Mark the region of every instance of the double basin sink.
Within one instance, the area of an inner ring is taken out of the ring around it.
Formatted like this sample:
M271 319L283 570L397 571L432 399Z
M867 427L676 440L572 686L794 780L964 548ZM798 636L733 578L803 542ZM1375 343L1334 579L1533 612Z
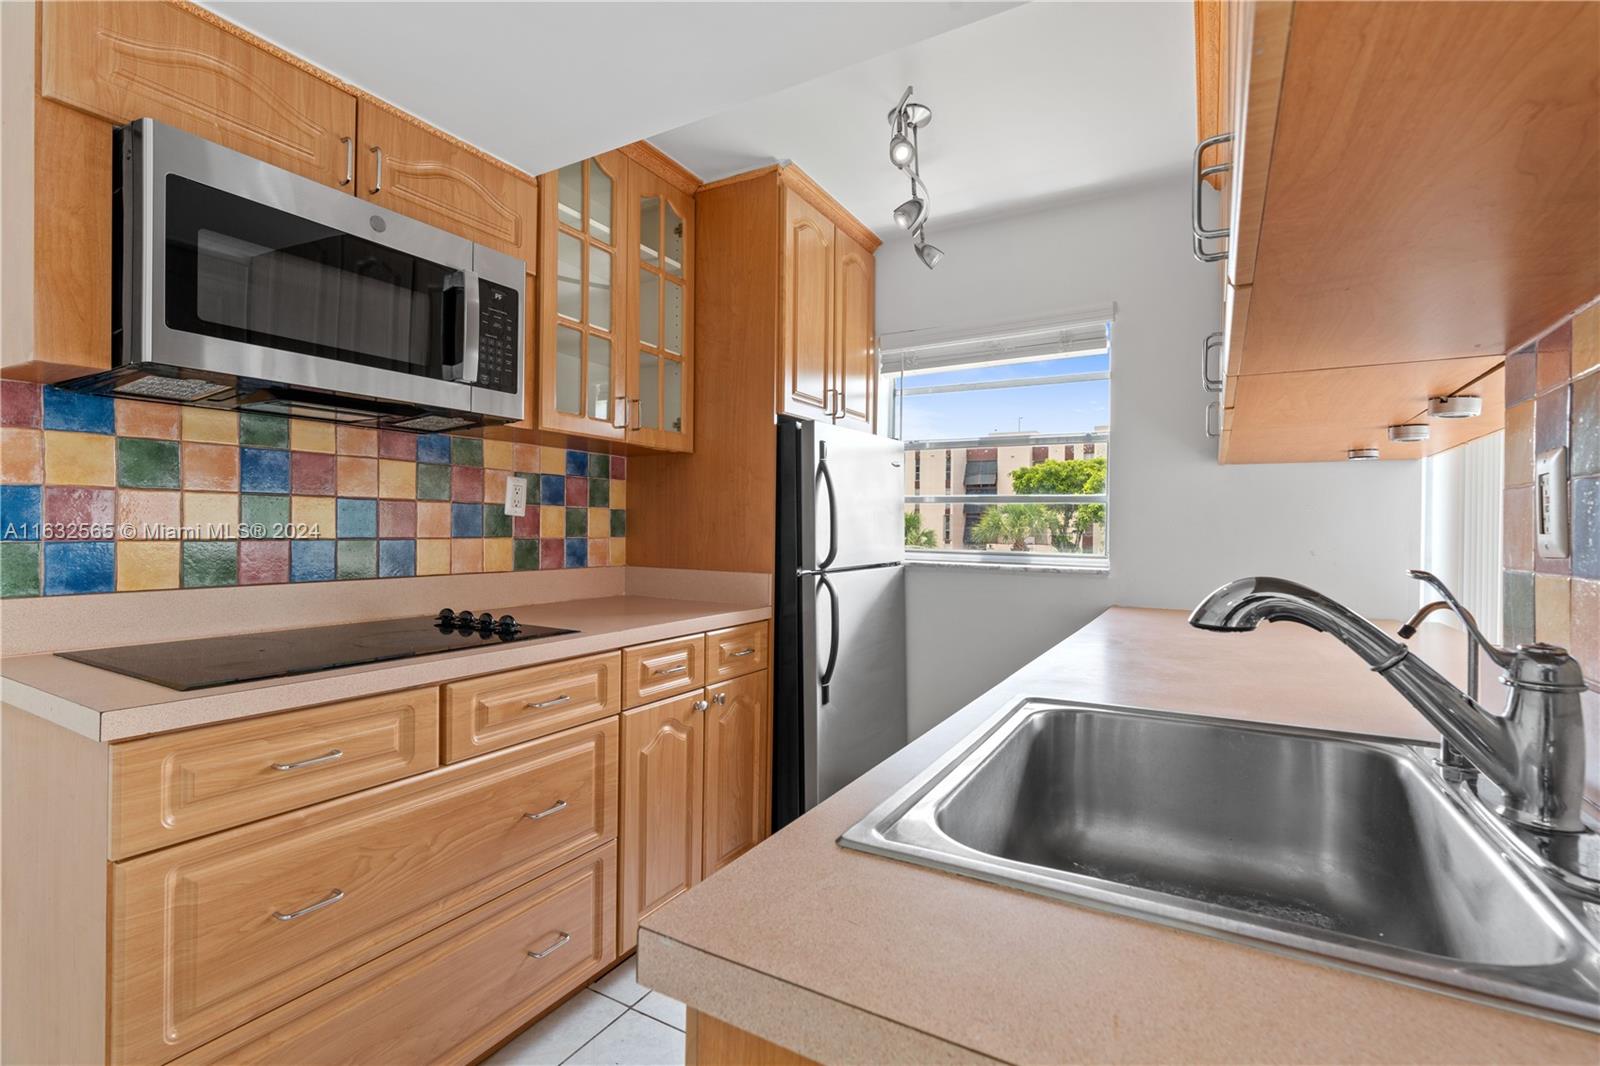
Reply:
M1600 1024L1600 898L1547 874L1526 842L1504 829L1467 783L1447 781L1433 763L1437 748L1391 740L1157 712L1029 699L1000 713L842 836L842 845L1087 905L1509 1005L1591 1028Z

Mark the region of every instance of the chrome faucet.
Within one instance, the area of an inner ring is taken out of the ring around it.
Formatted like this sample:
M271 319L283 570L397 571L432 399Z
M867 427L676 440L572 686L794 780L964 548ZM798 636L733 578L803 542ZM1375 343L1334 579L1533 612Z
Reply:
M1449 780L1474 781L1478 772L1446 735L1441 734L1439 763ZM1476 627L1476 619L1460 604L1438 598L1424 605L1416 611L1408 621L1399 627L1397 634L1401 639L1409 641L1417 632L1418 625L1438 610L1456 610L1465 623ZM1479 650L1477 641L1469 637L1466 643L1466 695L1474 702L1479 701Z
M1393 638L1350 609L1305 586L1271 577L1242 578L1227 584L1204 599L1189 616L1191 626L1223 632L1247 631L1266 621L1291 620L1338 638L1397 690L1504 794L1497 813L1514 825L1545 833L1582 833L1581 809L1584 783L1584 741L1580 694L1585 689L1581 668L1564 649L1543 643L1523 645L1511 652L1490 642L1442 581L1426 571L1412 570L1410 575L1432 586L1464 622L1470 641L1479 645L1505 672L1500 681L1510 689L1503 714L1491 714Z

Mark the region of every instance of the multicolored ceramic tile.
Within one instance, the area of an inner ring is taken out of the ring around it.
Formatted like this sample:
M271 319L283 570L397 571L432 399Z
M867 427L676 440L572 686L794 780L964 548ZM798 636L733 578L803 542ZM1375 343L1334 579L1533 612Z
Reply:
M331 497L293 495L291 499L291 537L298 539L314 539L333 540L336 535L336 500Z
M96 432L54 431L47 428L44 432L45 483L61 485L115 486L118 480L117 438Z
M410 540L417 536L417 502L410 500L385 500L378 501L378 536L387 539L403 538Z
M451 500L458 502L474 502L481 503L484 499L484 472L481 467L475 466L454 465L451 469Z
M377 501L373 499L339 498L336 507L336 529L338 538L377 538Z
M230 586L238 583L238 562L239 542L235 540L216 540L212 541L186 541L182 543L181 571L183 588Z
M483 568L485 572L508 572L514 569L514 552L512 539L508 535L501 537L488 537L483 542Z
M43 591L46 596L110 592L115 590L115 544L110 541L86 541L82 542L51 542L43 544Z
M180 438L183 408L167 404L118 398L115 402L115 423L117 435L123 437L139 437L175 440Z
M451 573L483 573L483 549L484 541L480 538L459 538L451 540Z
M292 543L286 540L246 540L239 543L239 583L243 585L284 583L290 581L290 558Z
M44 467L43 434L38 429L8 427L0 429L0 483L13 484L37 484L43 481Z
M380 459L378 461L378 496L387 499L413 500L417 499L417 464L413 461L401 459Z
M418 501L417 506L417 537L421 539L448 538L451 534L451 505L443 501Z
M238 445L239 441L239 417L236 412L184 406L181 410L181 437L185 441Z
M121 541L116 544L116 591L137 591L178 588L181 580L181 547L178 541Z
M346 455L339 455L336 460L336 483L339 496L377 497L379 488L378 460L374 458Z
M173 441L122 437L116 440L116 482L121 487L156 489L177 489L180 485L180 445Z
M61 486L45 486L42 495L42 520L50 538L58 540L113 540L116 533L116 495L114 489Z
M335 576L336 542L329 540L298 540L291 542L291 557L290 572L292 582L322 581L333 580Z
M5 380L0 382L0 426L23 428L40 428L42 424L42 408L41 387L35 383L20 381Z
M416 497L421 500L447 500L451 498L452 483L450 466L419 462L416 466Z
M239 494L185 491L182 495L182 531L184 540L236 540L238 536L238 523L240 512Z
M420 576L449 574L451 561L450 552L451 541L447 539L417 539L416 573Z
M0 542L0 598L28 597L41 595L41 545L36 542Z
M180 448L181 484L186 489L220 491L237 491L240 487L241 450L238 446L184 441Z
M332 423L302 419L290 419L290 448L295 451L334 454L336 450L336 436L335 427Z
M247 446L288 450L290 443L290 428L288 419L280 416L247 412L240 415L240 443Z
M355 579L374 578L378 576L377 563L377 542L375 539L338 541L336 564L336 576L342 579Z
M334 455L317 452L295 450L290 452L291 491L298 495L317 495L332 496L336 494L337 484L337 465Z
M116 432L114 402L110 397L95 395L46 385L42 391L42 407L43 429L108 435Z
M336 450L339 455L370 457L376 458L378 454L378 433L377 429L349 426L338 426L336 432Z
M291 486L290 463L291 453L281 450L265 448L243 447L239 449L240 479L240 489L247 493L289 493Z
M417 542L413 539L387 539L379 541L378 577L398 577L413 576L416 572L416 556Z

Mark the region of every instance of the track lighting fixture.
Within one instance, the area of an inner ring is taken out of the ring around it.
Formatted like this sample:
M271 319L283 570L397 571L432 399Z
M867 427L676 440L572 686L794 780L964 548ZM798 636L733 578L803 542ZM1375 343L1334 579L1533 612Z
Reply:
M893 216L897 225L911 232L915 252L930 270L942 259L943 251L926 242L925 227L929 212L929 197L927 188L920 177L918 131L932 120L931 108L911 101L912 87L908 86L899 101L887 116L892 132L889 147L890 161L907 175L911 184L911 196L894 210Z

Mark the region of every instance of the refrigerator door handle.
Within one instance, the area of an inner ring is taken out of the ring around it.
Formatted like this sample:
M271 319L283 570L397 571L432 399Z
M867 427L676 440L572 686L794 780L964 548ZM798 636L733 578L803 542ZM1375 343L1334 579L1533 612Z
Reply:
M838 536L837 499L834 484L827 460L827 444L819 441L818 478L826 488L828 500L829 546L827 555L817 566L817 570L826 570L833 563L838 551Z
M838 593L826 574L817 574L819 586L828 590L830 605L830 644L828 657L819 677L821 704L829 703L829 689L837 662L839 649L840 611Z

